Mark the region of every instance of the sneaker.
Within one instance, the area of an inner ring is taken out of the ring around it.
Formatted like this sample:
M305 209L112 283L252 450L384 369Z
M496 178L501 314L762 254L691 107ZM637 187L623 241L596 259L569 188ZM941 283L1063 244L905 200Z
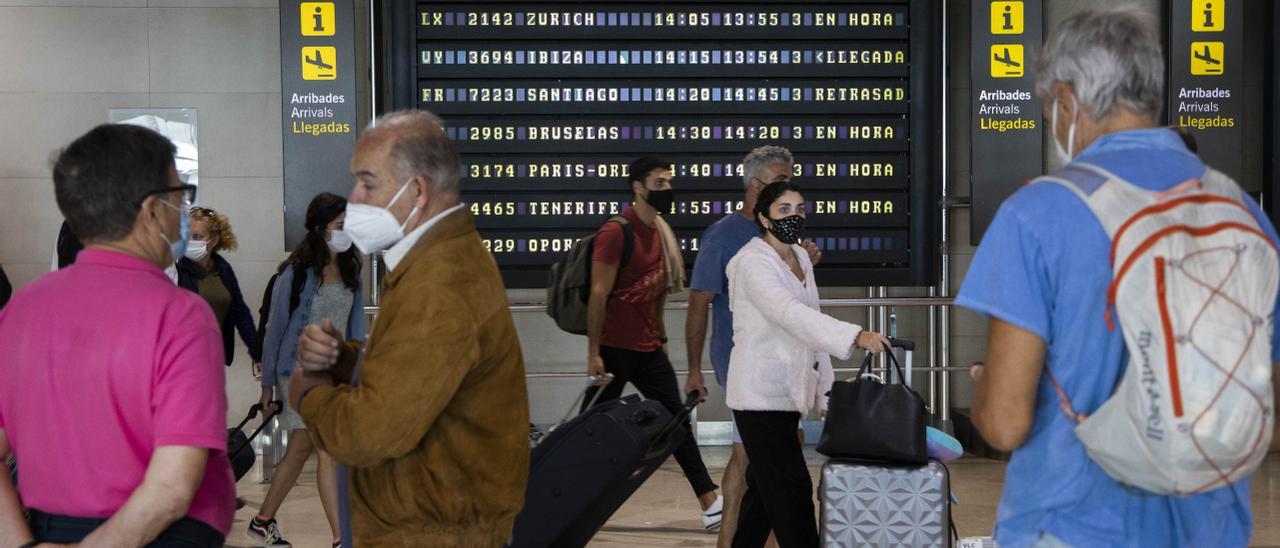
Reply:
M705 530L709 532L718 530L721 524L723 504L723 498L718 495L716 501L708 508L702 512L702 520Z
M259 542L266 546L293 546L281 536L277 522L274 518L266 521L261 521L255 516L250 522L247 533L250 538Z

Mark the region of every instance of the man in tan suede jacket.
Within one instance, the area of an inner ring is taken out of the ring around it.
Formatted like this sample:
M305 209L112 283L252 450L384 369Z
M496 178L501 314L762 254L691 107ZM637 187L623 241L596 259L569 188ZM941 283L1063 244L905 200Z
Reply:
M388 267L382 303L353 384L350 380L362 348L352 341L344 343L330 324L309 326L299 341L299 370L290 382L289 393L318 446L350 469L350 516L355 546L500 547L510 536L515 516L521 508L529 464L527 396L522 356L497 266L476 232L471 215L458 201L458 155L433 114L408 111L386 115L360 137L351 162L356 185L350 197L345 229L362 252L371 253L390 246L384 258Z

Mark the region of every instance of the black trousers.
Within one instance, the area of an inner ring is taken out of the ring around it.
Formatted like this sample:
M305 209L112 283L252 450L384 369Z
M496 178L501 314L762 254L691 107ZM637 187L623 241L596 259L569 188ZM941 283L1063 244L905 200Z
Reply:
M38 541L62 544L77 544L107 521L105 519L81 518L49 514L32 509L28 521L34 536ZM223 535L209 525L191 518L182 518L172 524L146 547L151 548L221 548L225 541Z
M644 398L657 401L674 415L683 408L684 403L674 370L666 354L660 349L649 352L640 352L601 345L601 355L606 371L614 376L612 382L604 387L596 404L620 398L626 383L632 383ZM700 496L717 489L707 470L692 432L690 421L686 418L683 425L690 434L673 454L696 495ZM593 387L587 391L582 410L586 411L586 406L601 388Z
M814 548L819 546L815 509L812 501L813 486L796 431L800 413L779 411L743 411L733 410L733 414L749 461L746 473L747 489L741 502L737 529L731 545L735 548L758 548L764 545L772 528L780 548Z

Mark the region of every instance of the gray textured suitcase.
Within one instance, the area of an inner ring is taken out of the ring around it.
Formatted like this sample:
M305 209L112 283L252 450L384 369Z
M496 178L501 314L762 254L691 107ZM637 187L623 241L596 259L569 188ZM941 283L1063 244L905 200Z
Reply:
M922 467L895 467L832 459L823 466L819 485L821 510L820 532L825 547L893 546L898 547L951 547L950 485L946 467L934 460Z

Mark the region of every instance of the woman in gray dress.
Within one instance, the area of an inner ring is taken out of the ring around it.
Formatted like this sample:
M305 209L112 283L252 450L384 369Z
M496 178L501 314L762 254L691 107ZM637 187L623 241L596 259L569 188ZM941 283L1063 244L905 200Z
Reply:
M287 385L296 365L298 339L307 325L320 324L327 320L350 340L363 340L366 335L360 279L360 259L343 230L346 199L326 192L312 200L306 214L306 236L287 260L282 263L274 285L264 341L261 402L269 414L273 399L288 403ZM280 416L280 427L290 432L286 453L276 469L271 486L259 513L249 524L249 536L267 545L288 545L280 532L274 516L315 448L298 414L286 406ZM340 546L339 489L336 463L326 454L319 450L317 475L320 497L333 533L334 546Z

